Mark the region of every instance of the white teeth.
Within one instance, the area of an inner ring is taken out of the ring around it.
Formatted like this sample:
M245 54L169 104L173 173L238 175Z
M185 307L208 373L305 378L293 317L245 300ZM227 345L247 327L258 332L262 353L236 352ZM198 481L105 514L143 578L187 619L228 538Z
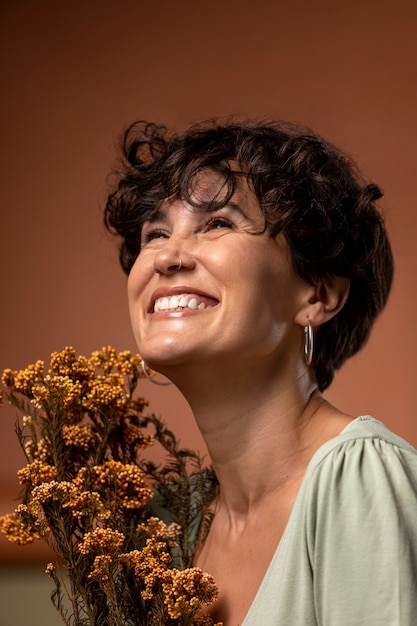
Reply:
M203 302L199 303L197 297L192 297L185 295L179 296L163 297L156 300L154 306L154 312L163 311L174 310L188 308L192 310L201 310L206 308L206 304Z

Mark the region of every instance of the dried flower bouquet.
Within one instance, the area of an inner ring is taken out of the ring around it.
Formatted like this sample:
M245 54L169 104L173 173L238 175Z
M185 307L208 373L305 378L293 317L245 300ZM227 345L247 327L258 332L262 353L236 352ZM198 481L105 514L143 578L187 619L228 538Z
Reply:
M67 626L208 626L214 623L203 608L216 600L218 592L213 577L192 565L194 556L206 534L211 520L209 506L216 493L216 481L210 469L203 469L199 454L180 448L174 436L156 416L143 414L147 401L133 395L141 376L140 357L108 347L93 353L90 358L78 355L68 346L61 352L52 353L48 370L41 360L21 371L5 370L2 379L7 400L19 410L23 417L16 423L16 432L28 464L17 473L23 491L21 502L14 513L0 518L0 529L10 541L23 545L38 539L45 541L56 554L56 563L48 563L46 572L54 582L52 601ZM157 465L143 457L143 451L155 441L164 447L167 457L166 465Z

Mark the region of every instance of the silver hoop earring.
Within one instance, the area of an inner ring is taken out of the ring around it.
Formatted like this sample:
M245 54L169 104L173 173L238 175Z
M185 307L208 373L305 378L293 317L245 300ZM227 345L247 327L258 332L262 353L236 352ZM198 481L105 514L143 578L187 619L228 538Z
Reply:
M312 325L309 319L308 321L308 325L304 327L304 351L305 359L307 366L311 365L313 359L314 343L314 333Z
M182 269L182 260L180 257L179 261L179 265L176 268L178 271Z
M174 384L171 382L163 382L155 380L154 378L149 375L148 369L146 364L144 360L142 358L141 365L143 373L148 380L154 384L161 386L168 386Z

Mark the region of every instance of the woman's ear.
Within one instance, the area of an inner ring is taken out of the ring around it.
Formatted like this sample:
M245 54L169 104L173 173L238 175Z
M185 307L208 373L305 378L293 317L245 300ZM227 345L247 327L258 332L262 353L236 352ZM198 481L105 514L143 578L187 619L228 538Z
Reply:
M323 277L317 285L313 287L314 291L313 295L310 294L308 301L304 307L298 313L295 321L302 326L306 326L309 320L314 328L328 321L341 310L345 303L349 294L350 284L350 279L338 276L330 275Z

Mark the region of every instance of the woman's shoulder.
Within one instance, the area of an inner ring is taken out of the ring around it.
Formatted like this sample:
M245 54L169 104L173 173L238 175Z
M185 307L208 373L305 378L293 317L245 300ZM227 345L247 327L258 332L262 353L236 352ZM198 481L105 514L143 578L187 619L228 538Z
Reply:
M380 421L369 415L362 415L351 421L351 423L334 439L347 440L354 438L363 439L375 438L417 454L417 450L408 442L390 430Z
M313 457L309 469L309 473L334 469L338 458L345 471L352 470L356 467L373 459L383 465L390 462L394 457L402 459L404 463L417 464L417 450L408 442L388 429L382 422L368 415L364 415L353 420L345 427L341 433L321 446Z
M369 416L361 416L352 421L339 435L325 443L316 453L310 463L305 476L304 492L310 500L309 505L318 510L334 511L337 516L343 508L349 509L350 513L357 515L361 510L367 516L371 506L379 510L397 511L402 506L405 514L412 509L415 515L417 511L417 450L409 443L389 430L383 423Z

